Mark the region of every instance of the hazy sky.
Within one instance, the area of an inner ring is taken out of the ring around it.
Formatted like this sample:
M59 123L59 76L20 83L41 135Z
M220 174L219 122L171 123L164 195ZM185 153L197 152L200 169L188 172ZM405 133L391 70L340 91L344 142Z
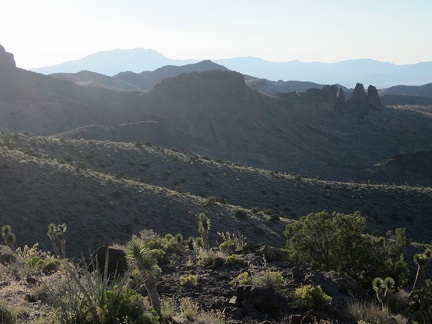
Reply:
M216 59L249 56L259 57L272 61L289 61L294 60L307 61L336 62L350 59L367 58L402 64L432 61L432 0L266 0L151 0L1 0L0 21L0 44L15 55L18 67L30 68L56 64L80 58L92 53L103 50L137 48L151 49L161 52L164 56L175 59Z

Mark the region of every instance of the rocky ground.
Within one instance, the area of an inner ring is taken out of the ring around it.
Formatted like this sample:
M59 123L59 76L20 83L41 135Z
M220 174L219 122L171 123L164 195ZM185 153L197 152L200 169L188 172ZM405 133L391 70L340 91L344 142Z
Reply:
M178 305L186 298L199 305L200 312L209 314L210 323L215 316L229 323L313 323L324 320L328 323L356 323L346 312L347 303L353 300L366 300L367 296L354 280L340 273L315 271L304 265L290 265L281 261L283 254L277 253L267 246L260 246L247 253L238 255L240 262L228 263L225 258L216 256L208 266L200 264L195 253L188 253L173 257L161 264L162 275L158 283L158 292L163 300L173 300ZM4 302L18 310L20 323L46 323L51 321L49 314L51 308L44 299L42 282L52 283L58 279L59 273L48 276L22 276L18 268L14 270L11 265L0 267L0 297ZM293 294L296 288L306 284L319 285L332 299L331 306L320 311L295 308ZM264 273L277 272L281 274L284 282L279 288L273 288L270 284L254 285L239 284L239 275L246 272L252 278ZM188 284L180 284L180 277L192 277L197 280ZM186 323L180 315L170 319L174 323ZM140 287L139 292L146 296L146 290Z

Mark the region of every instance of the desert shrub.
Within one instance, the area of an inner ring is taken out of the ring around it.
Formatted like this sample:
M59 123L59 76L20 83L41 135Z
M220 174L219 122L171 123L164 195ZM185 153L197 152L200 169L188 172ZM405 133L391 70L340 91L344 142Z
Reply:
M400 315L393 315L386 306L380 306L369 302L353 301L348 304L347 309L347 313L359 323L390 323L403 324L407 323L407 319Z
M10 225L6 225L2 226L2 236L5 243L8 247L12 248L16 241L16 237L14 233L13 234L12 229Z
M189 275L185 276L180 276L180 285L183 286L189 286L196 285L198 281L197 278L197 276L193 275Z
M115 323L119 321L138 323L159 323L157 315L150 312L145 312L142 296L132 289L127 287L126 288L115 285L112 288L105 291L103 304L98 309L99 321L103 323Z
M409 273L407 264L403 259L403 249L407 244L404 229L398 229L394 232L387 233L386 237L378 237L364 234L367 219L358 212L352 214L330 213L323 211L318 213L312 213L301 218L296 222L292 222L287 225L284 234L287 238L287 247L291 261L308 263L317 268L328 271L332 270L344 272L356 279L367 289L374 277L392 277L395 281L396 287L400 287L406 282Z
M182 243L183 241L183 235L181 233L177 233L175 236L175 238L178 243Z
M0 264L4 264L4 265L16 262L17 258L15 253L14 253L10 247L2 245L0 245Z
M276 290L280 288L284 285L285 281L281 273L277 271L273 271L265 270L264 271L260 271L259 274L252 273L252 285L258 287L264 287Z
M432 279L427 279L423 287L416 289L412 292L410 297L411 301L410 306L410 310L411 316L414 320L425 323L432 323Z
M12 324L17 323L17 316L16 312L12 310L10 306L8 306L5 302L1 301L0 301L0 323L5 324Z
M214 196L211 196L206 199L206 204L211 205L213 205L218 202L219 203L226 204L226 199Z
M48 301L54 308L54 316L58 322L63 323L152 323L158 323L158 316L144 308L143 297L129 287L129 272L122 276L118 276L114 278L109 278L107 263L102 274L98 271L90 273L86 268L82 269L80 273L75 269L64 263L66 274L62 281L52 282L44 282L48 296Z
M302 309L313 310L323 310L330 306L332 302L332 298L325 293L319 285L317 286L310 285L306 285L301 287L296 288L294 292L294 303L295 307Z
M207 312L200 312L197 317L196 321L197 323L214 324L224 324L226 323L224 315L219 311L211 311Z
M163 260L166 254L163 250L159 249L149 249L149 251L148 251L151 256L159 262Z
M228 254L233 254L236 250L236 242L233 240L227 240L219 245L219 248L223 253Z
M188 321L194 321L198 314L199 309L198 304L191 299L189 298L185 298L180 301L180 311L183 318Z
M63 269L63 265L60 260L53 256L48 252L43 251L38 248L39 244L37 243L30 247L26 245L22 248L18 248L16 251L19 258L23 261L25 269L28 274L38 274L42 273L47 275L60 270Z
M208 250L201 248L197 250L198 256L198 264L203 267L208 267L212 266L215 258L217 256L215 252L211 250Z
M176 304L174 299L172 298L168 298L170 299L163 299L161 302L161 320L164 322L171 322L175 314L175 310Z
M243 209L237 209L234 213L234 217L238 219L246 219L247 217L247 212Z
M251 278L248 272L246 270L238 275L232 280L231 280L230 284L234 286L237 285L251 285L252 283Z
M228 265L232 265L247 266L248 263L247 262L245 259L241 258L237 255L236 254L232 254L232 255L227 256L226 260L225 260Z
M270 222L279 222L280 220L280 216L277 214L272 214L270 217Z
M194 250L194 246L195 238L193 237L189 237L187 241L187 246L189 250Z
M177 233L176 237L169 233L162 237L155 232L151 230L142 230L140 232L139 239L143 242L144 246L150 250L160 250L158 251L154 251L155 257L158 261L162 261L164 259L168 256L174 254L179 254L184 248L182 244L182 235Z
M246 244L246 240L245 236L244 236L237 231L238 232L232 232L226 231L228 232L217 232L218 235L222 238L224 242L231 241L235 242L235 249L231 252L233 253L236 251L241 251L245 248Z

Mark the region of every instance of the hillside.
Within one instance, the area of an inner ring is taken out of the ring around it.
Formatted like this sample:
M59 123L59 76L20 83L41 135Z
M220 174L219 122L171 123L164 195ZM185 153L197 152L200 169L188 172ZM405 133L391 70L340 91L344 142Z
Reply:
M430 135L432 130L430 107L405 106L372 108L368 106L337 105L337 86L311 89L302 93L275 97L260 93L246 86L243 75L229 71L216 71L196 72L165 79L147 93L125 93L75 85L70 82L18 69L9 77L0 79L0 91L1 95L0 128L43 135L52 135L91 125L108 126L133 123L139 121L156 121L164 128L178 137L179 148L214 158L243 163L256 167L342 181L367 181L370 177L368 167L402 153L412 153L431 150L432 143ZM133 132L142 132L130 130L130 141L140 137ZM74 137L79 137L79 131L74 131ZM95 135L94 139L103 139L101 135ZM129 141L124 136L121 141Z
M290 218L295 218L324 209L349 213L359 209L368 219L369 230L385 231L399 227L406 227L408 236L418 241L429 241L429 234L432 224L429 214L432 197L432 189L419 187L346 183L324 181L230 164L222 161L212 161L206 157L182 153L157 147L137 144L62 139L46 137L29 137L22 135L4 134L1 138L2 181L1 210L3 222L11 225L16 233L19 244L40 242L47 248L46 229L49 223L67 223L70 253L76 255L106 243L123 242L143 228L151 228L161 233L181 233L186 236L197 236L196 214L205 211L213 221L213 241L217 231L238 231L247 236L251 241L274 244L280 246L285 245L281 232ZM243 218L235 218L235 210L244 208L249 209Z

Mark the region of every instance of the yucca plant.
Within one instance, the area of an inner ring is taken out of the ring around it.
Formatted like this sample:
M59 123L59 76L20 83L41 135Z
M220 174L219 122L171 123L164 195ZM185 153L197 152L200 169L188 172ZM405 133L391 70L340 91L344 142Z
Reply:
M384 279L377 277L373 279L372 283L372 287L375 292L376 296L377 299L382 307L389 291L391 291L393 288L394 290L395 282L392 277L387 277Z
M155 258L153 256L149 251L145 244L139 237L133 236L131 240L127 243L126 248L126 254L129 262L131 266L136 266L143 280L145 289L146 289L151 302L153 307L160 316L161 313L161 307L160 298L157 289L157 277L160 272L160 269Z
M198 216L199 221L198 226L198 230L201 236L203 244L204 249L209 249L209 239L208 237L211 225L211 221L210 220L204 213L199 213Z
M414 291L415 290L420 288L424 285L426 277L426 268L428 264L432 258L432 251L429 249L425 249L427 250L423 253L419 254L415 254L413 259L414 263L418 266L416 275L412 290L410 294L410 298Z
M58 322L63 324L78 323L106 324L113 323L158 323L158 317L145 310L143 299L140 295L130 288L130 271L128 271L122 276L109 276L108 271L108 254L105 260L105 265L103 271L98 270L91 272L85 267L78 271L69 264L62 260L66 273L64 281L56 283L52 281L45 283L48 295L48 300L52 305L54 309L54 315Z

